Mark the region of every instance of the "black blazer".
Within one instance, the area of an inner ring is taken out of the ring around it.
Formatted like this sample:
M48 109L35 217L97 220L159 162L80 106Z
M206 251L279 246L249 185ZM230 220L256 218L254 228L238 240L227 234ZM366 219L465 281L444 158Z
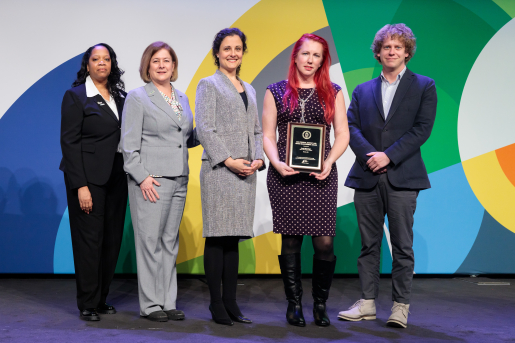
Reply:
M395 187L411 189L425 189L431 187L425 166L421 154L420 147L430 136L435 119L437 103L437 95L434 81L427 77L416 74L407 69L398 86L386 121L383 111L380 77L357 86L353 93L351 103L348 110L348 116L350 135L350 146L356 156L356 160L347 178L345 185L352 188L370 189L376 185L379 179L379 175L374 173L367 167L366 163L369 158L366 154L374 151L385 152L392 162L387 166L387 175L390 182Z
M100 94L90 98L86 97L86 88L83 84L67 90L63 98L61 110L61 148L63 157L59 169L65 173L71 189L75 189L86 186L88 182L97 185L104 185L108 181L112 171L115 154L120 141L121 123ZM119 118L121 119L125 98L116 101ZM121 91L124 97L126 93Z

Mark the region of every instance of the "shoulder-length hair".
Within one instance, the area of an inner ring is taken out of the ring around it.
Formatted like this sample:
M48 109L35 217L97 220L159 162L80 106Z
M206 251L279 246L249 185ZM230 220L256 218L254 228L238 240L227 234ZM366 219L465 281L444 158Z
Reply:
M151 82L150 76L148 71L150 66L150 62L153 55L162 49L167 50L170 54L174 63L174 69L171 76L170 81L173 82L178 79L178 59L176 54L172 47L166 43L161 41L156 42L152 43L144 50L141 60L139 70L141 79L147 83Z
M326 40L318 35L306 33L295 43L291 54L286 89L283 99L284 106L290 109L291 114L298 105L298 92L299 82L297 74L297 68L295 60L303 43L307 40L312 40L319 43L323 46L323 59L322 64L315 73L314 79L319 101L322 105L324 109L324 118L328 124L332 123L335 110L335 91L332 85L329 74L329 70L331 63L331 58L328 45Z
M411 29L403 23L398 24L387 24L376 33L373 43L371 47L375 58L381 63L380 57L378 55L380 52L383 45L384 41L390 37L392 39L397 39L403 43L405 47L405 50L408 55L405 59L406 65L413 56L416 50L416 38L413 33Z
M77 74L77 79L73 82L72 87L75 87L85 83L86 79L89 74L87 68L92 51L96 47L101 46L105 47L108 51L111 59L111 71L108 77L107 82L107 88L110 94L113 98L118 99L122 96L120 92L125 90L125 86L124 81L120 78L124 73L124 71L118 67L118 64L116 54L112 48L108 44L104 43L100 43L94 45L87 49L83 56L81 64L81 68Z
M236 35L239 36L242 42L242 54L244 55L247 51L246 37L244 33L240 29L236 28L225 28L218 32L215 36L212 45L212 57L213 55L215 65L220 69L220 64L219 59L216 55L219 53L221 44L224 39L228 36L232 36ZM239 76L240 71L241 67L241 63L237 68L236 75Z

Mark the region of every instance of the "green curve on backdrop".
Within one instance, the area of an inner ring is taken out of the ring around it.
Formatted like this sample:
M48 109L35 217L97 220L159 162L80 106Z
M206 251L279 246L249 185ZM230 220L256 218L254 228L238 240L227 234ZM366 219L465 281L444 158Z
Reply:
M502 28L511 18L504 9L499 6L495 1L487 0L454 0L454 2L467 9L471 12L478 16L495 30L496 32ZM513 4L515 4L514 0L508 0Z
M514 18L515 16L515 1L511 0L493 0L494 4L495 3L502 9L512 18Z
M459 106L445 90L436 85L438 101L436 118L431 135L427 141L422 145L421 150L424 162L428 173L431 173L461 162L458 143L457 130Z
M395 15L391 18L391 22L404 22L411 27L417 38L418 49L414 58L409 64L410 69L420 74L429 76L459 104L465 83L473 64L484 47L497 31L479 16L453 1L403 1ZM510 18L503 12L498 12L503 15L504 23L508 22Z
M127 206L124 226L124 230L120 252L116 268L114 273L118 273L127 274L136 273L136 261L135 244L134 235L131 216L130 214L129 201L127 201Z
M330 26L341 67L343 73L360 69L374 67L376 62L371 53L370 47L376 32L381 27L390 22L402 0L369 0L365 1L345 0L323 0L326 15Z
M345 84L348 92L349 98L352 98L352 94L357 85L363 83L372 79L374 74L374 67L369 67L367 68L357 69L343 73Z
M371 76L376 77L380 74L381 66L375 61L370 50L370 46L377 30L388 23L404 22L412 28L417 38L418 49L414 58L409 63L409 68L415 72L435 79L439 99L436 122L431 137L422 148L424 159L429 173L442 169L460 162L457 134L457 121L461 96L469 73L477 57L496 31L511 19L505 8L501 9L497 4L489 0L465 1L419 1L413 0L381 1L323 0L324 6L348 89L350 94L358 83L368 81L365 76L372 67Z

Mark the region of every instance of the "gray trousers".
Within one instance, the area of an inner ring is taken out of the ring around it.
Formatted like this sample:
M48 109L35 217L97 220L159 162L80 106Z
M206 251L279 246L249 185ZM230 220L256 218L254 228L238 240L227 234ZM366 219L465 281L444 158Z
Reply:
M176 309L177 287L176 262L179 246L179 228L183 213L186 199L188 176L172 178L161 178L155 179L160 183L160 187L155 186L160 198L155 204L144 199L140 187L132 178L128 177L129 198L132 221L134 230L136 251L140 315L146 316L155 311Z
M355 189L354 200L361 237L362 246L360 255L358 259L358 267L363 299L374 299L378 297L380 269L380 251L383 234L383 227L386 214L388 218L393 261L392 266L392 300L400 303L409 304L414 268L413 235L414 214L416 209L416 201L419 190L400 189L393 186L388 180L387 173L381 175L378 183L373 189Z

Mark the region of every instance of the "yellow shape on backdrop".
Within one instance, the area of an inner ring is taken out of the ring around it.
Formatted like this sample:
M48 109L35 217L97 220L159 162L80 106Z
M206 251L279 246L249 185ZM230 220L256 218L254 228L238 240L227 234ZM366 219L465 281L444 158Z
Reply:
M247 35L248 52L244 57L240 76L244 81L251 83L267 64L286 48L300 38L302 34L316 31L329 25L328 23L322 0L262 0L250 9L231 26L240 28ZM177 264L202 255L204 248L204 240L202 236L202 220L199 175L200 171L202 148L198 147L190 150L189 164L190 168L190 176L186 204L180 230L180 247ZM210 50L193 77L186 91L190 104L194 108L196 87L200 79L211 75L216 71ZM256 273L267 273L278 268L277 258L275 255L275 265L263 264L266 268L256 267ZM270 251L261 251L256 246L256 258L265 253L270 254Z
M494 219L506 228L515 233L515 217L512 212L515 207L515 189L504 173L498 161L495 150L490 152L462 162L463 168L469 183L474 193L482 205Z
M255 274L280 274L280 269L277 256L280 251L281 245L281 235L270 232L253 238L255 253Z

